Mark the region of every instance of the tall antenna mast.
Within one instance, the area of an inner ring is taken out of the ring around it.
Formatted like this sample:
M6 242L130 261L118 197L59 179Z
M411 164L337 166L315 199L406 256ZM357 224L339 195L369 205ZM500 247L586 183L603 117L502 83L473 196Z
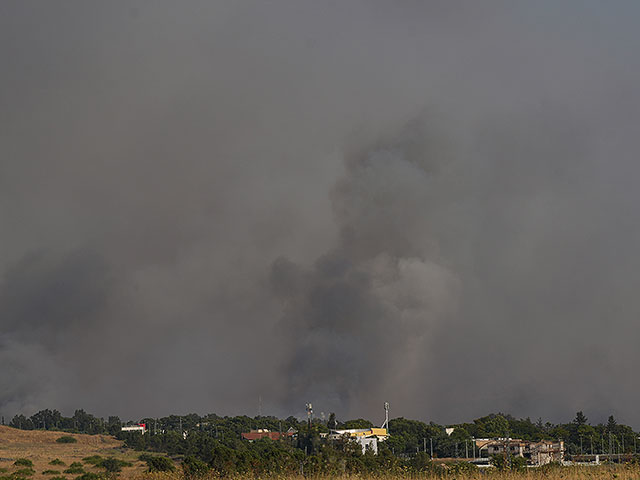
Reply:
M384 403L385 416L385 420L381 428L386 428L388 431L389 429L389 403L387 402Z

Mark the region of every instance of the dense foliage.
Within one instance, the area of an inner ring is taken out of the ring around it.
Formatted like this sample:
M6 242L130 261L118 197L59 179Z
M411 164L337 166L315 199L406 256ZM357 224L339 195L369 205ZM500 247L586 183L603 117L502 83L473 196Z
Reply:
M224 417L213 414L202 416L195 414L157 418L143 418L138 422L147 424L148 433L122 432L120 428L123 424L118 417L109 417L106 421L78 409L72 417L65 417L55 410L43 410L29 417L18 415L11 420L11 426L24 429L39 428L72 432L112 434L125 441L126 445L139 451L163 453L182 461L181 467L186 477L195 479L211 470L223 475L239 473L270 474L326 474L421 471L437 468L431 463L431 453L437 458L461 458L475 456L473 438L511 437L526 440L564 440L569 455L584 453L635 453L637 434L630 427L618 424L612 415L606 424L590 425L583 412L578 412L572 422L559 424L515 418L504 414L491 414L468 423L453 425L454 431L447 434L443 425L402 418L391 419L389 427L391 438L379 444L379 454L363 453L359 446L349 441L329 442L321 438L330 428L368 428L374 424L364 419L338 421L333 413L326 422L315 419L311 426L291 416L284 419L268 416L250 417L246 416ZM263 440L249 442L241 439L241 433L257 429L285 432L290 429L298 434L281 441ZM174 468L164 457L145 454L150 471ZM475 467L462 463L446 468L462 470ZM118 465L106 464L105 468L117 471ZM494 462L500 469L500 458Z

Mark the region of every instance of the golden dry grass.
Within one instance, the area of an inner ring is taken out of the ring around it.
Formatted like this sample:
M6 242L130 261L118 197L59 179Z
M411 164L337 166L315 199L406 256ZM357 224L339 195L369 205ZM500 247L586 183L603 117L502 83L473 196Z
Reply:
M24 431L5 426L0 426L0 468L6 468L9 474L19 468L12 465L17 458L27 458L33 462L36 474L30 478L34 480L41 480L52 477L41 473L46 470L57 470L62 471L73 462L82 462L83 458L95 455L106 457L114 457L131 462L134 466L123 468L120 478L127 479L140 476L146 467L145 463L137 460L138 454L131 450L123 448L121 442L110 436L101 435L70 434L51 431ZM76 439L78 443L57 443L56 439L64 435L70 435ZM104 470L85 464L86 471L99 473ZM62 460L67 466L48 465L55 458ZM63 474L70 480L76 475Z
M603 465L595 467L562 467L551 469L530 469L521 473L499 472L490 470L485 470L470 474L429 475L425 474L389 475L376 475L372 477L364 475L336 476L294 476L296 475L263 477L270 480L327 480L331 479L342 480L427 480L435 479L454 480L640 480L640 467L632 466ZM131 480L184 480L181 474L177 473L143 473L136 476ZM244 475L229 477L234 480L255 480L260 477ZM200 480L221 480L214 474L209 474Z

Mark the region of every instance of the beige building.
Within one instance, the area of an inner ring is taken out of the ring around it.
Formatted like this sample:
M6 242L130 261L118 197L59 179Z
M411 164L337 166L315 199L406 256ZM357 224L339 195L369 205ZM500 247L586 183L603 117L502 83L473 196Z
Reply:
M475 439L475 443L480 457L489 458L494 455L503 455L506 451L512 456L516 456L526 458L529 464L538 466L547 464L555 461L561 463L564 459L565 448L563 441L546 441L534 442L517 439L507 438L498 438L496 439Z

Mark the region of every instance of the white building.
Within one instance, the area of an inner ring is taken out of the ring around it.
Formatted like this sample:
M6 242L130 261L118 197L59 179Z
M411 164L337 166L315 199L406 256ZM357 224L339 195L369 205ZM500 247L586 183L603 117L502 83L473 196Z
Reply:
M327 437L331 440L338 440L344 437L361 445L363 454L369 449L376 455L378 452L378 442L386 440L389 436L388 432L386 428L375 428L357 429L350 429L332 430Z

